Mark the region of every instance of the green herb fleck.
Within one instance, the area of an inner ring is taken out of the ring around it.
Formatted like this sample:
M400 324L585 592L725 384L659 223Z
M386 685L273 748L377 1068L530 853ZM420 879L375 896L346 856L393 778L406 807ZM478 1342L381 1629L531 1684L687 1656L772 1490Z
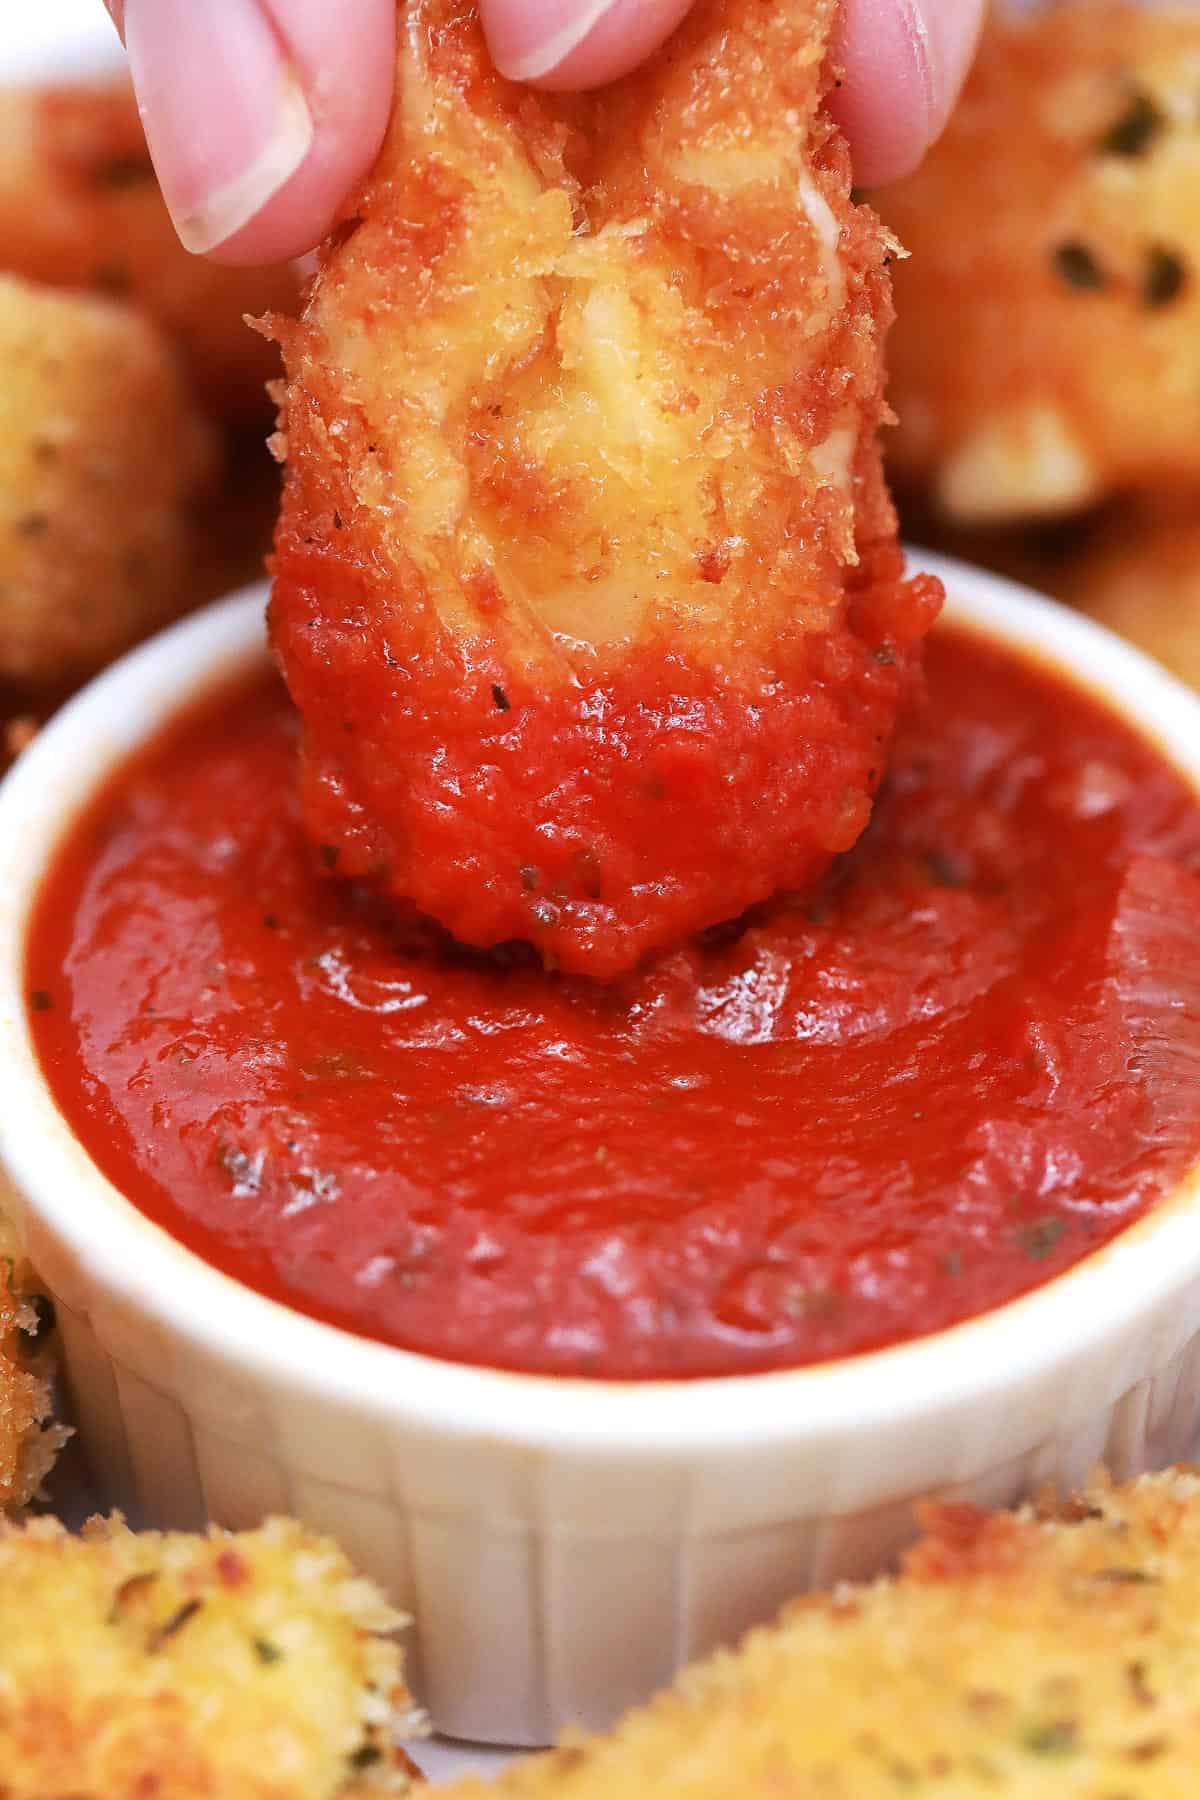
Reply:
M1023 1746L1032 1753L1041 1756L1062 1756L1074 1753L1078 1746L1078 1728L1072 1720L1056 1720L1032 1726L1023 1735Z
M352 1050L335 1048L320 1052L303 1066L303 1073L313 1079L354 1080L362 1079L368 1072L360 1059Z
M1130 96L1124 111L1100 138L1097 148L1104 154L1127 157L1138 157L1144 154L1163 129L1166 121L1154 101L1142 91L1135 91Z
M537 888L540 878L540 871L535 865L522 865L519 871L522 886L527 891L533 891Z
M279 917L272 913L266 913L263 917L263 924L266 929L273 931L278 930L280 925Z
M497 709L504 713L510 710L510 701L504 688L498 683L494 683L491 690L494 703Z
M44 1012L54 1009L54 1001L50 992L44 989L34 989L30 995L30 1005L32 1010L36 1012Z
M377 1764L382 1760L383 1752L377 1744L365 1743L353 1753L350 1759L351 1767L357 1770L364 1770Z
M873 659L876 664L883 666L892 666L895 662L895 655L892 646L887 643L882 643L873 651Z
M50 528L50 520L47 514L40 512L32 512L21 517L16 523L16 529L20 535L30 538L34 538L44 536Z
M1019 1235L1019 1242L1025 1254L1034 1259L1041 1260L1049 1256L1062 1238L1066 1229L1066 1221L1060 1217L1048 1216L1022 1229Z
M269 1666L280 1662L283 1658L283 1651L275 1644L269 1640L261 1637L256 1637L253 1641L254 1652L259 1662L265 1666Z
M1179 255L1163 246L1153 246L1148 253L1142 289L1144 303L1148 309L1157 309L1168 305L1178 297L1186 285L1188 276L1187 266Z
M1082 291L1098 291L1106 286L1106 277L1088 246L1078 241L1070 240L1057 245L1052 252L1053 265L1059 277L1070 286Z
M146 1645L147 1652L151 1654L156 1653L173 1637L201 1610L203 1603L198 1597L184 1602L159 1626L151 1633Z
M1121 1585L1157 1585L1157 1577L1143 1569L1131 1566L1112 1566L1095 1571L1092 1578L1097 1581Z
M339 847L327 843L321 845L319 852L322 863L328 869L333 869L338 862L340 853Z

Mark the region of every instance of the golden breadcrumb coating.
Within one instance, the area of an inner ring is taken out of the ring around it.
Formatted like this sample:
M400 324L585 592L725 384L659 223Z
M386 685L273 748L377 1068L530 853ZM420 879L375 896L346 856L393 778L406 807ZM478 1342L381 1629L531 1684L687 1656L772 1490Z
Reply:
M338 874L370 878L474 945L526 938L555 966L604 976L785 886L800 887L861 832L938 597L935 583L905 585L878 454L892 242L869 211L851 203L848 149L823 107L835 0L701 0L661 52L629 79L582 97L532 95L492 71L473 9L451 0L401 0L397 111L378 165L328 244L300 323L274 320L288 372L278 449L288 462L272 610L273 642L305 720L308 824Z
M69 1432L51 1421L50 1361L49 1336L53 1313L48 1303L34 1291L31 1274L6 1217L0 1210L0 1515L17 1512L34 1497Z
M899 484L926 489L944 515L967 523L1070 513L1116 490L1200 482L1200 107L1200 11L1191 6L1069 0L1022 18L996 14L949 130L913 178L877 196L881 212L912 255L896 272L897 325L892 335L890 397L901 422L889 441L890 468Z
M0 268L52 286L124 298L155 320L182 349L198 399L210 416L234 423L258 423L268 412L264 384L278 368L278 357L245 325L244 314L295 302L299 282L289 267L253 269L224 267L186 252L179 243L157 185L131 87L122 80L93 85L0 87Z
M92 1523L79 1539L49 1519L0 1530L0 1791L6 1800L329 1800L351 1793L407 1791L406 1761L394 1746L397 1734L417 1728L393 1633L401 1622L333 1544L292 1521L275 1519L256 1531L232 1535L213 1530L207 1536L133 1534L118 1520Z
M14 277L0 276L0 676L28 682L52 682L93 668L181 610L190 577L192 530L187 508L212 465L209 430L194 409L174 352L155 326L124 304L55 292Z
M1012 1795L1024 1800L1192 1800L1200 1767L1200 1478L1182 1471L1115 1489L1097 1479L1081 1501L1050 1517L990 1513L968 1504L926 1508L926 1537L907 1557L901 1577L798 1602L776 1624L684 1674L674 1687L601 1738L572 1737L557 1751L516 1764L493 1785L471 1778L445 1787L446 1800L808 1800L894 1800L902 1794L956 1800Z

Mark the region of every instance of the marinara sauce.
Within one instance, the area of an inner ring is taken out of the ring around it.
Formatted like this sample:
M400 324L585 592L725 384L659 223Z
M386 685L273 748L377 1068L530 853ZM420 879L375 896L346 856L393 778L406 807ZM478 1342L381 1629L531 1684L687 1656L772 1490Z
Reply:
M265 676L216 694L175 722L107 782L60 852L37 907L28 950L29 1003L40 1056L61 1108L98 1165L148 1215L196 1252L255 1289L358 1333L442 1357L535 1372L608 1377L697 1377L807 1364L906 1340L1006 1302L1092 1252L1156 1201L1200 1155L1200 804L1162 755L1064 678L958 630L940 628L929 646L927 701L901 733L872 826L814 894L740 922L608 989L548 975L519 949L474 956L426 941L337 876L305 840L299 813L296 721L280 688Z

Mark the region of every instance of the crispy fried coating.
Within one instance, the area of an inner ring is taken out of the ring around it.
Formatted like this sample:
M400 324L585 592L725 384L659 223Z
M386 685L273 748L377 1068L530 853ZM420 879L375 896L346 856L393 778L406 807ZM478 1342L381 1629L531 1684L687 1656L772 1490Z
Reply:
M452 0L402 0L397 110L379 163L326 249L301 322L275 321L288 373L279 446L288 460L271 617L274 646L305 721L309 828L338 874L372 878L471 944L530 940L553 967L604 976L783 887L801 887L861 833L937 599L936 583L905 584L877 452L892 242L869 211L851 204L848 150L823 108L834 0L704 0L644 71L584 97L531 95L491 70L473 9Z
M0 1212L0 1516L22 1509L37 1491L69 1433L52 1422L46 1332L51 1316L45 1304L30 1291L28 1270L6 1217Z
M925 1539L909 1554L902 1578L799 1602L777 1624L683 1675L676 1686L602 1738L573 1738L555 1752L523 1761L492 1784L469 1778L438 1791L452 1800L803 1800L891 1800L903 1793L958 1800L1010 1795L1039 1800L1190 1800L1200 1765L1200 1479L1180 1472L1114 1490L1101 1481L1058 1518L993 1514L965 1504L928 1508Z
M28 682L51 682L91 669L179 611L189 578L191 545L188 506L209 470L212 450L208 427L195 411L173 349L151 323L120 303L52 292L14 277L0 276L0 676Z
M402 1678L400 1654L392 1635L399 1622L369 1582L356 1576L337 1546L291 1521L275 1519L254 1532L205 1536L133 1534L118 1520L92 1523L79 1539L48 1519L0 1531L0 1789L6 1800L150 1800L332 1800L352 1792L407 1792L406 1762L394 1746L397 1734L418 1724Z
M124 81L87 85L0 88L0 268L48 285L127 299L157 322L181 348L200 401L211 417L235 424L257 424L268 412L264 385L278 370L278 358L245 323L245 314L294 304L299 283L289 266L255 270L223 267L187 253L180 245L158 189L132 91Z
M911 254L895 275L898 319L891 341L891 399L901 423L889 442L890 467L898 485L926 489L945 516L967 523L1067 514L1118 490L1195 485L1200 478L1200 113L1200 11L1190 6L1067 0L1020 19L997 11L951 126L914 177L877 197L880 210Z
M1073 562L1063 583L1064 597L1156 658L1181 679L1200 691L1200 521L1191 510L1176 516L1123 509L1107 522L1092 544Z

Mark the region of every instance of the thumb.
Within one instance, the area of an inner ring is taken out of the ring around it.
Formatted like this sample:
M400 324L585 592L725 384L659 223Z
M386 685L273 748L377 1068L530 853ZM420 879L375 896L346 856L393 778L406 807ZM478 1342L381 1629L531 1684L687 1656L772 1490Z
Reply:
M985 11L983 0L844 0L837 58L844 76L843 85L831 99L831 106L850 139L857 182L869 187L908 175L942 131L958 98L975 50Z
M326 233L347 193L370 166L382 141L390 108L394 62L395 0L357 0L341 6L311 0L105 0L126 44L139 106L162 192L184 246L229 262L275 262L307 251Z

